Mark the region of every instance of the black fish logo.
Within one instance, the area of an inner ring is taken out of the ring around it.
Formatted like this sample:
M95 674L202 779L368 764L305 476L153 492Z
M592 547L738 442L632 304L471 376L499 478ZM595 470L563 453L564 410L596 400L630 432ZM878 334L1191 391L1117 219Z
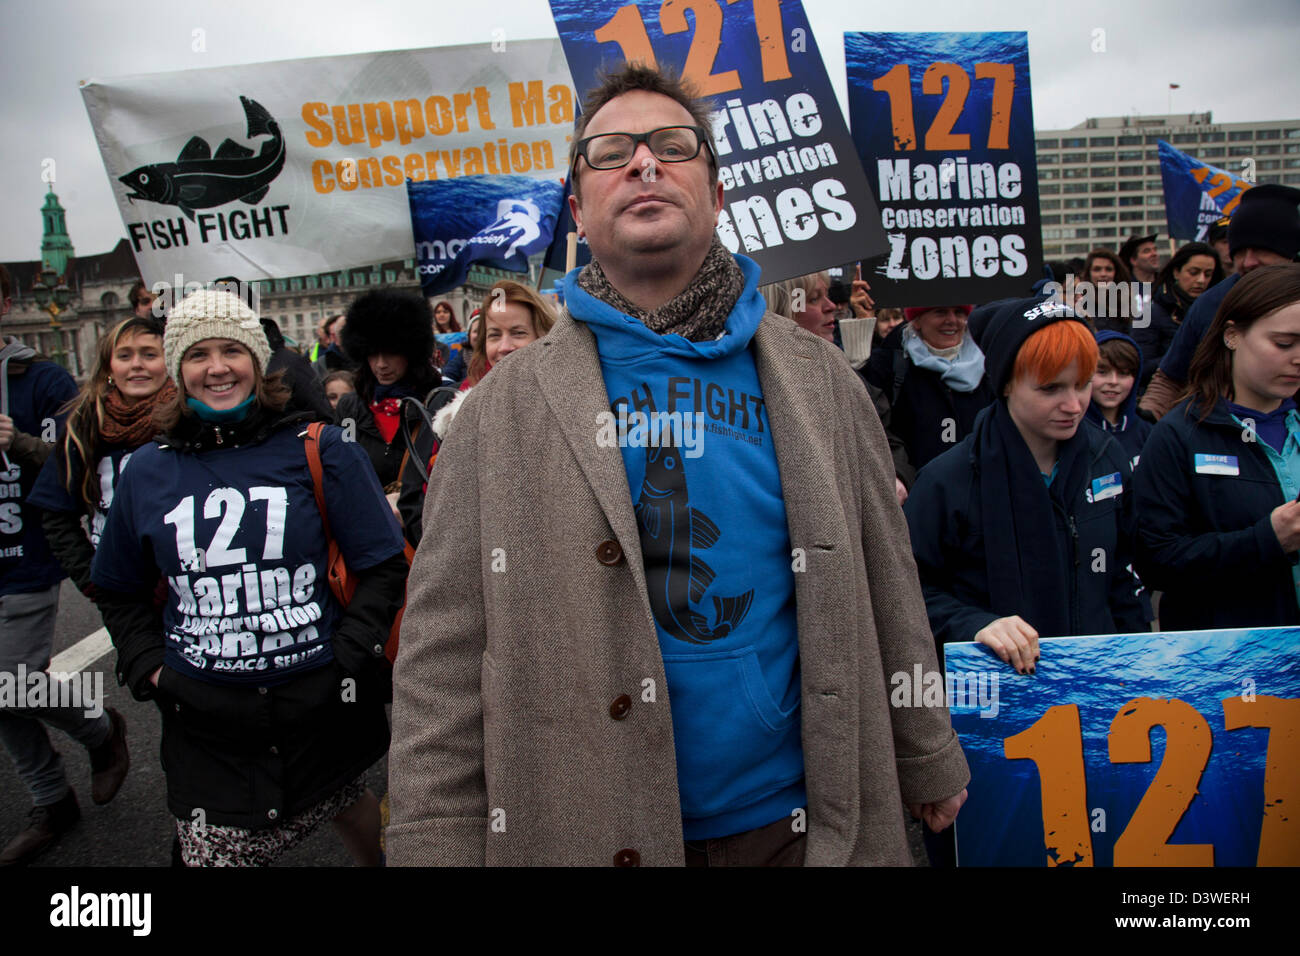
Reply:
M689 643L704 644L725 638L741 624L753 601L753 588L738 597L712 597L716 621L711 627L705 616L690 609L692 604L701 602L716 573L693 552L713 547L721 534L715 523L701 512L690 507L680 448L665 446L648 449L645 477L635 512L640 530L651 607L658 625L671 635Z
M194 209L207 209L238 200L254 205L262 199L284 166L286 149L279 125L258 102L240 95L247 122L247 137L270 136L258 154L228 138L223 141L213 157L208 142L198 136L191 137L174 162L142 166L120 177L119 181L133 190L127 197L132 203L137 199L178 206L187 217L194 221Z

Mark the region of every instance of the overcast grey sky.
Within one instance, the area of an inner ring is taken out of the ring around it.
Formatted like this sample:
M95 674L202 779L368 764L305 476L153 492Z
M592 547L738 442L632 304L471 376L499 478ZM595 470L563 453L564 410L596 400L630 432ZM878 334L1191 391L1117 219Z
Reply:
M505 29L507 40L556 35L547 0L220 0L131 0L130 4L67 0L0 0L0 88L4 99L0 165L0 261L36 259L40 249L43 159L56 159L56 191L68 212L68 228L79 256L107 252L125 233L78 88L79 80L274 60L491 41L493 29ZM1300 70L1295 69L1300 7L1296 0L1250 0L1249 4L1179 0L1067 2L1057 0L803 0L837 95L844 97L842 31L1028 31L1036 128L1068 128L1091 116L1167 113L1170 82L1182 84L1172 95L1174 112L1212 111L1219 123L1291 119L1300 114ZM1105 53L1092 52L1094 29L1105 30ZM192 51L193 30L205 30L205 52Z

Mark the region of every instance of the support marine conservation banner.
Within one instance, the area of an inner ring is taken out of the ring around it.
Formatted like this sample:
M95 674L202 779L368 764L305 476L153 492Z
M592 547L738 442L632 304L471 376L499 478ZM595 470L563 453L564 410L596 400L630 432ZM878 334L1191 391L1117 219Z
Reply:
M149 285L183 275L185 283L234 276L245 281L324 272L414 256L406 183L506 173L558 182L563 177L574 112L572 85L558 39L544 39L315 58L85 81L81 90L142 276Z

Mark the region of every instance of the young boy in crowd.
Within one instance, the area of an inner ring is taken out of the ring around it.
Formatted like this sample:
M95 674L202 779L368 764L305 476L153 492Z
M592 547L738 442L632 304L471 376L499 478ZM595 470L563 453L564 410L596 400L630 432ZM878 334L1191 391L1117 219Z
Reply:
M1091 401L1085 420L1114 437L1123 449L1133 469L1137 467L1143 445L1152 428L1150 423L1136 414L1137 395L1135 385L1142 361L1140 348L1131 337L1114 331L1101 331L1096 334L1100 355L1094 378Z

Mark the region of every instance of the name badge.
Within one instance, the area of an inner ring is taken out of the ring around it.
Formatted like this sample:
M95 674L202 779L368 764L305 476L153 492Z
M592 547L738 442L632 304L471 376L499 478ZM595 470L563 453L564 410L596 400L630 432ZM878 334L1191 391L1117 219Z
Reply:
M1123 491L1121 472L1116 472L1109 475L1093 479L1091 488L1093 503L1120 495Z
M1194 457L1194 466L1196 474L1204 474L1226 476L1239 476L1238 457L1230 455L1217 455L1196 453Z

